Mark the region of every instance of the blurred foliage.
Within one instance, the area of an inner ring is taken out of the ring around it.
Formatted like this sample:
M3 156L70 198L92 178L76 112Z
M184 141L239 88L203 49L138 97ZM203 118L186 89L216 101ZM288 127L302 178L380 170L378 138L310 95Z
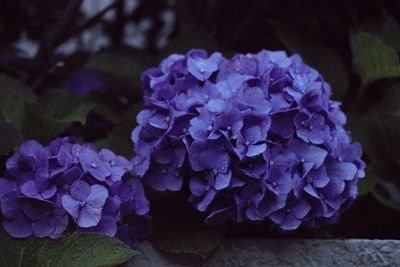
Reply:
M362 81L362 87L366 87L370 83L380 79L389 78L396 78L400 76L399 58L396 51L388 45L387 45L380 39L368 33L362 32L358 32L351 34L351 38L353 55L353 67L355 71L360 77Z
M289 0L174 0L137 0L137 6L128 12L122 12L130 0L120 0L110 1L106 8L115 13L114 19L104 19L104 14L96 14L87 18L79 8L80 0L62 1L0 1L0 157L2 161L24 139L35 138L45 143L58 136L73 135L84 141L94 142L100 147L107 147L130 158L133 153L130 134L135 124L135 116L142 104L140 85L140 75L145 69L158 64L161 59L172 53L183 53L192 48L204 48L211 52L219 49L227 58L238 52L257 52L262 49L276 50L281 49L300 54L306 63L319 70L332 87L334 98L342 101L344 110L348 116L348 127L355 141L361 142L364 150L364 158L368 165L366 178L360 183L360 195L370 194L397 213L400 209L400 69L399 61L400 43L400 0L346 0L330 1L308 0L303 1ZM203 236L214 236L205 230L204 234L193 236L192 226L177 223L174 230L166 229L156 242L161 247L168 247L170 251L194 253L203 256L211 252L214 246L202 245ZM69 54L61 55L56 53L56 48L73 38L84 37L84 30L99 26L109 42L107 47L95 53L80 46ZM141 49L129 47L123 42L127 24L139 25L145 21L150 25L143 33L145 42ZM97 91L85 76L80 80L82 84L71 90L64 82L81 69L97 72L105 89ZM38 44L39 49L34 57L28 57L14 43L24 35ZM167 33L165 45L160 45L160 40L165 37L165 10L173 14L172 29ZM77 94L83 83L89 93ZM186 240L199 240L189 246ZM174 234L181 229L186 236ZM220 236L213 241L216 245ZM171 226L171 222L163 225Z

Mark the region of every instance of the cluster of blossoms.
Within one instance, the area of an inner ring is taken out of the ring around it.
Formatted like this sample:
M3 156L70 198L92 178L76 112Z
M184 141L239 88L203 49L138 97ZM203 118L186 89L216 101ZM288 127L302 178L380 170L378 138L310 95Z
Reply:
M20 146L19 151L7 160L5 177L0 179L0 201L4 228L13 238L25 238L30 236L55 238L59 237L66 231L91 232L98 232L110 236L120 237L123 241L132 246L150 229L148 213L149 209L149 203L145 196L140 178L134 178L126 182L121 178L132 169L131 163L123 157L116 155L108 149L97 150L91 145L80 145L74 142L69 138L57 138L46 147L33 140L27 141Z
M322 223L332 223L337 221L342 211L351 204L357 193L357 181L364 176L365 163L361 159L362 150L359 144L352 144L348 133L342 128L347 119L340 109L340 103L330 100L331 88L316 70L304 64L298 55L289 56L284 52L261 51L257 54L237 54L231 60L225 59L219 52L208 56L204 50L191 50L185 55L174 54L162 61L159 67L147 70L141 77L145 106L137 117L138 126L132 131L132 139L135 145L136 154L133 160L133 171L156 190L179 191L187 181L191 193L189 199L198 210L206 213L208 222L232 219L239 222L245 220L257 221L269 219L283 230L294 230L301 225L312 226Z

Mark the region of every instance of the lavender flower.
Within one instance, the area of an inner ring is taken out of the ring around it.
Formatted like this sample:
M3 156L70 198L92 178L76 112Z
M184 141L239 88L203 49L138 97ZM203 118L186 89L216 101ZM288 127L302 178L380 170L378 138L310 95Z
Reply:
M146 216L149 211L149 203L145 196L141 180L137 177L125 182L122 178L132 167L129 161L107 149L103 149L98 152L94 147L88 144L82 145L75 143L69 138L58 138L45 147L33 140L27 141L21 145L19 151L7 160L5 177L0 179L0 203L4 229L12 236L16 238L25 238L30 236L58 238L68 229L81 232L97 232L112 236L116 235L119 225L127 231L132 227L136 229L134 223L125 224L125 217L132 216ZM135 244L135 236L130 234L130 243ZM143 234L137 236L136 240L143 239Z
M304 64L298 55L289 56L283 51L262 51L257 54L237 54L231 59L226 59L219 53L214 53L210 56L203 50L190 50L186 55L172 55L161 62L160 66L144 72L141 79L144 95L144 107L137 117L138 125L132 132L136 155L132 161L134 174L143 178L153 189L161 191L180 191L186 183L190 190L189 200L198 210L207 213L206 221L211 222L230 219L238 221L249 220L253 221L270 220L284 230L293 230L303 225L312 226L325 222L335 222L356 196L358 180L364 176L365 163L361 159L362 150L359 144L352 144L349 135L343 127L347 119L341 111L339 102L331 100L331 88L316 70Z
M64 208L72 217L76 222L78 226L85 228L95 226L100 222L103 207L105 203L108 196L108 192L105 187L97 184L90 186L87 182L80 180L76 180L72 185L70 189L70 195L68 194L63 195L62 200L62 205Z

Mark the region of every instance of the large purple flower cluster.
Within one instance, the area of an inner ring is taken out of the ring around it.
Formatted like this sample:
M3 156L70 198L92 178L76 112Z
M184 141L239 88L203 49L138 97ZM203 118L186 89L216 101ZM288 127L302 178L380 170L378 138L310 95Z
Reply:
M340 109L340 103L330 100L331 88L316 70L304 64L298 55L289 56L284 52L261 51L257 54L237 54L231 60L225 59L219 52L208 56L204 50L191 50L185 55L174 54L162 61L159 67L150 69L141 75L145 106L137 117L138 126L132 131L132 139L135 145L136 155L133 161L135 174L143 177L152 188L161 191L167 190L176 191L182 189L184 182L188 182L191 194L189 199L198 210L207 213L207 221L227 219L256 221L269 219L283 230L293 230L302 225L314 226L319 223L333 223L356 196L358 179L364 176L365 165L361 158L362 151L359 144L352 144L349 135L343 127L347 119Z
M57 138L46 147L33 140L27 141L21 145L19 151L6 161L6 176L0 179L0 202L4 228L13 238L25 238L31 236L56 238L60 236L67 230L83 232L98 232L109 236L122 235L127 244L131 244L136 240L125 240L131 230L135 231L136 225L128 225L131 221L136 222L130 217L141 216L146 216L149 210L149 203L145 196L143 187L139 178L134 178L125 183L122 178L132 167L130 162L123 157L116 155L108 149L97 150L90 145L80 145L74 142L69 138Z

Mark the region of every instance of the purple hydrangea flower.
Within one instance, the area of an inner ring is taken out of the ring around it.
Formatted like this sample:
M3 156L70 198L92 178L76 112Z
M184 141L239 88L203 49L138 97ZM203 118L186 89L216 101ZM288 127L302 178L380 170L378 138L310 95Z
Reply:
M62 200L62 205L64 208L72 217L76 222L78 226L85 228L95 226L99 223L102 214L102 210L108 196L108 190L103 186L95 184L90 186L87 182L80 180L76 180L72 185L70 189L70 194L63 195Z
M55 139L46 148L32 140L24 142L18 151L7 160L5 177L0 179L0 203L4 229L12 236L16 238L25 238L30 236L58 238L68 229L81 232L96 232L115 237L118 231L118 227L123 224L135 228L134 221L127 224L124 217L135 216L146 216L149 211L149 203L145 195L140 178L136 177L128 181L123 180L124 175L132 169L131 162L107 149L103 149L98 152L93 146L88 144L82 145L75 143L69 137ZM131 232L129 240L139 240L144 237L140 233L136 238Z
M237 221L249 220L253 221L270 220L284 230L293 230L303 225L309 226L336 222L342 213L356 197L358 180L364 176L365 163L361 159L362 151L360 145L351 143L350 135L343 127L346 121L339 102L331 100L331 88L317 71L304 63L298 55L289 56L283 51L262 51L256 54L237 54L231 59L226 59L219 52L208 56L204 50L194 49L183 55L172 55L161 62L160 66L144 72L141 79L144 95L144 109L137 115L138 126L131 132L136 154L133 160L133 173L143 178L154 189L160 191L178 191L188 186L190 193L189 200L197 210L207 213L206 222L215 222L229 219Z

